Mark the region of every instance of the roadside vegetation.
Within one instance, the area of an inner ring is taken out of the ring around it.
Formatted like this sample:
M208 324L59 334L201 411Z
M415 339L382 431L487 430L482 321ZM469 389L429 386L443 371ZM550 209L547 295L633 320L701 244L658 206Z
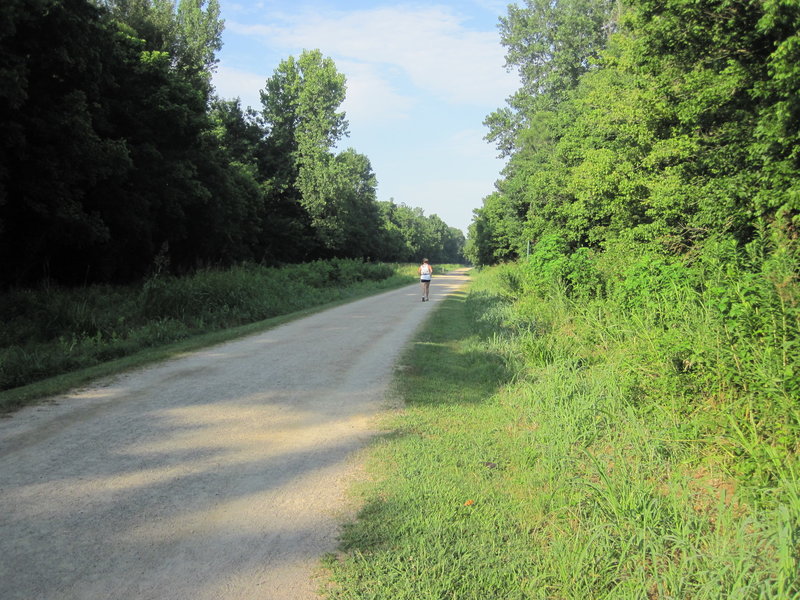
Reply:
M154 275L142 284L121 286L95 285L78 288L41 287L36 289L19 289L0 294L0 312L5 320L0 335L0 409L10 409L39 394L25 391L1 392L60 375L83 370L150 349L160 350L178 341L196 339L213 332L220 332L336 302L349 300L416 281L416 265L372 263L349 259L334 259L278 268L248 265L221 270L204 270L185 277ZM43 393L52 393L53 389L44 386ZM222 338L215 336L207 340L212 343ZM445 270L456 265L442 265ZM250 333L252 327L239 332Z
M77 287L95 283L137 283L150 275L156 263L181 276L206 266L229 267L247 262L275 266L335 258L400 263L416 261L426 256L436 263L461 261L465 235L437 216L393 199L377 200L378 179L367 156L343 145L349 126L341 106L346 96L346 80L331 59L311 48L281 61L263 82L260 106L243 107L239 99L218 98L212 84L224 27L219 0L24 0L0 3L0 215L0 290L50 283Z
M243 107L239 99L218 98L212 84L224 27L218 0L73 0L26 0L0 4L0 55L5 66L0 72L0 320L0 411L115 369L108 361L124 360L120 368L163 357L166 345L177 343L185 350L242 333L225 331L409 282L412 272L393 267L427 257L437 265L463 261L464 234L437 216L393 200L378 201L378 180L367 157L351 148L337 150L350 127L341 106L346 97L346 77L317 49L281 61L264 81L259 107ZM55 385L20 389L53 376L78 373Z
M569 264L557 275L535 256L527 261L481 270L466 295L446 301L407 353L397 376L397 390L407 407L385 424L389 432L374 446L370 480L359 489L364 505L357 519L345 527L340 553L325 560L333 581L326 592L331 599L515 599L800 598L800 435L796 380L798 353L789 351L798 333L798 310L781 285L726 266L708 267L709 285L699 290L689 272L642 260L628 266L641 277L602 297L587 298L566 287Z
M488 137L508 160L494 191L475 212L465 253L481 270L467 296L448 302L409 354L398 385L408 408L388 425L390 433L378 445L362 514L345 531L341 553L328 559L333 581L330 598L485 599L799 599L800 595L800 209L797 181L800 170L800 6L797 2L730 0L528 0L510 6L499 27L508 67L518 70L521 86L504 107L487 116Z

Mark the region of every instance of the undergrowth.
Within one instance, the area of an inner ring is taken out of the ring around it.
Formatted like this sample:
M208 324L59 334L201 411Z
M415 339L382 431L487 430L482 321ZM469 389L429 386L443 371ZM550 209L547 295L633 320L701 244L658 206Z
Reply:
M7 390L60 374L78 370L201 334L256 322L300 310L412 282L416 276L416 267L364 262L357 260L334 259L278 268L246 265L224 270L204 270L187 277L154 276L139 285L119 286L99 285L73 289L49 287L13 290L0 294L0 313L3 323L0 333L0 390Z
M387 425L390 431L376 446L371 467L373 478L360 489L365 508L345 529L340 552L326 559L332 583L325 593L332 599L693 599L800 599L800 467L798 463L798 311L796 282L778 258L759 272L739 262L714 260L728 250L718 248L690 268L643 253L623 261L610 255L627 273L616 283L603 273L611 266L583 256L579 282L570 264L530 261L481 271L465 297L448 300L405 359L396 384L408 407Z

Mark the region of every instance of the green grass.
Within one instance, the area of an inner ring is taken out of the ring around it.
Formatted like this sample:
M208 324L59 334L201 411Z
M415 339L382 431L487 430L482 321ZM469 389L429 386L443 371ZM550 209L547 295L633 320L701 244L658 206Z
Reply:
M492 590L506 589L514 575L501 564L507 525L499 513L487 519L497 491L495 483L506 469L494 434L480 424L486 417L486 402L511 375L503 359L485 346L488 333L477 333L466 315L472 308L463 295L445 301L403 362L397 382L398 391L408 404L407 412L392 425L394 431L379 444L374 461L380 470L392 472L391 479L381 479L368 493L368 500L359 520L347 527L343 546L346 553L341 564L335 560L334 572L343 586L331 598L446 598L456 591L463 598L493 598ZM495 566L489 582L482 575L491 564ZM475 435L463 437L465 430Z
M275 269L246 265L225 270L206 270L184 278L155 277L139 285L119 286L99 285L76 289L43 288L36 290L12 290L0 295L0 311L5 326L0 333L0 411L9 411L47 396L59 393L96 379L203 347L260 331L319 310L416 281L416 265L367 264L353 260L330 260Z
M784 463L780 479L769 484L739 475L727 441L708 429L708 415L682 419L683 399L670 406L650 402L630 363L634 355L630 339L614 328L590 335L574 306L557 293L544 303L514 296L502 269L479 272L467 294L445 301L406 356L395 385L407 408L385 424L389 432L375 444L370 465L371 478L357 490L364 506L357 519L345 525L340 551L324 560L332 581L326 591L329 599L648 599L800 599L800 484L795 463Z

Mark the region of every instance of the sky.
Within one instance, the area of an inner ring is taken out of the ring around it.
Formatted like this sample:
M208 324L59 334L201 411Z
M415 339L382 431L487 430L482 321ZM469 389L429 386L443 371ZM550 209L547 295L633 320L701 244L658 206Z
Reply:
M259 94L282 60L318 48L347 78L347 97L342 107L349 123L350 136L339 143L338 149L352 148L369 158L378 181L377 198L422 208L426 215L436 214L449 225L466 232L474 210L491 193L504 165L493 145L483 139L488 131L482 123L488 114L506 105L506 99L519 87L517 76L505 69L505 50L499 42L498 19L506 14L507 0L446 0L427 2L304 0L220 1L225 27L214 83L218 95L227 99L240 97L243 105L261 110Z

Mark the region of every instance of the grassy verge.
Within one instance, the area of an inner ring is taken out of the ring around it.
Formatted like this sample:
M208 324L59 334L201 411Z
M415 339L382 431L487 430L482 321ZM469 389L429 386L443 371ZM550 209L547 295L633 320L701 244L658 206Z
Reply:
M629 377L630 340L614 347L608 336L584 337L574 311L560 295L533 310L524 298L515 300L502 292L508 273L489 271L478 274L467 295L447 301L407 355L397 386L408 407L387 425L391 432L375 445L371 466L372 479L360 490L365 503L359 517L345 528L340 552L325 559L332 581L326 592L330 599L521 599L800 598L800 482L791 463L786 464L782 476L771 482L738 475L727 441L702 431L707 414L679 420L681 406L647 404L645 392Z
M196 349L260 331L322 309L411 283L416 279L416 265L363 264L359 261L335 260L273 269L250 265L222 271L206 271L184 278L154 278L137 286L95 286L71 290L49 288L37 290L14 290L0 296L0 310L4 323L0 341L0 411L9 411L46 396L62 392L95 379Z

